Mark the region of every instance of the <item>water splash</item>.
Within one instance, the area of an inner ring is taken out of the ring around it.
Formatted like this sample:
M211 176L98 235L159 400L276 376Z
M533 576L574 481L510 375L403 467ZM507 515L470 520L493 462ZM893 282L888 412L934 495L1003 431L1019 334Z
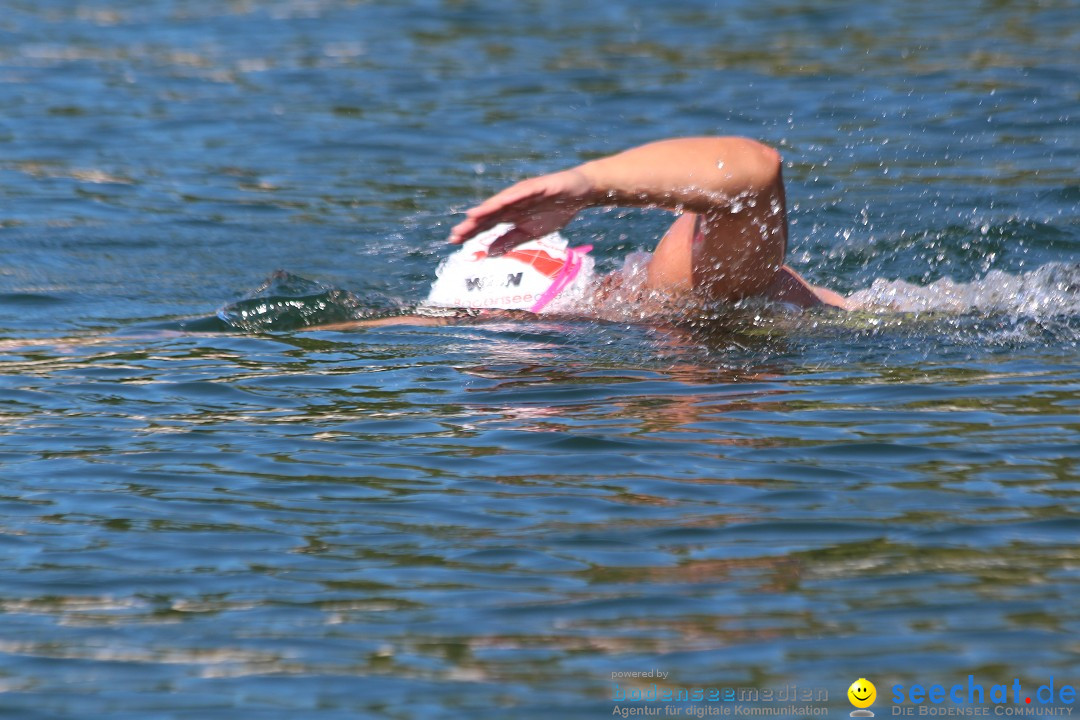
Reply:
M925 286L921 286L901 280L876 279L869 288L855 292L848 298L856 308L869 311L914 313L929 312L1004 314L1033 318L1080 315L1080 263L1050 263L1034 270L1014 275L994 269L982 278L968 283L956 282L950 278L943 278Z

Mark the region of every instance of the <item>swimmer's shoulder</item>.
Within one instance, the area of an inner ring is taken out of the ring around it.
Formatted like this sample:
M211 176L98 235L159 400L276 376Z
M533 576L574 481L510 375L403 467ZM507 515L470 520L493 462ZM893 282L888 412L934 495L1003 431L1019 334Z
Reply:
M785 264L777 273L776 278L765 293L770 300L792 304L802 308L825 306L846 310L852 309L851 303L837 292L822 287L811 285L794 270Z

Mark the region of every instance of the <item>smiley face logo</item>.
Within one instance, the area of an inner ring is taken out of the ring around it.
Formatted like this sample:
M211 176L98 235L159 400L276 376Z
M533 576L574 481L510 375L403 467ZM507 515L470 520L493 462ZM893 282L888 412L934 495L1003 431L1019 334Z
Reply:
M871 682L864 678L858 678L848 689L847 695L851 704L857 708L863 709L872 705L876 699L876 688Z

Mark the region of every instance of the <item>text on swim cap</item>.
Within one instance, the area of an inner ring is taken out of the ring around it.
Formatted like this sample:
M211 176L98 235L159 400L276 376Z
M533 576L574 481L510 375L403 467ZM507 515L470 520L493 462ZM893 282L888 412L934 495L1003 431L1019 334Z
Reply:
M485 278L481 277L466 278L465 281L467 291L482 290L485 284ZM520 286L523 276L523 272L509 273L503 287Z

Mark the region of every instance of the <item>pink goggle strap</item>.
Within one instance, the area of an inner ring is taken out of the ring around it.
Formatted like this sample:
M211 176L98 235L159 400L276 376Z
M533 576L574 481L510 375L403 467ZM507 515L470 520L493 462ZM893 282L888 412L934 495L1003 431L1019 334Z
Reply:
M569 284L574 280L580 271L582 262L581 258L594 248L591 244L569 249L567 260L548 288L529 310L534 313L538 313L554 299Z

